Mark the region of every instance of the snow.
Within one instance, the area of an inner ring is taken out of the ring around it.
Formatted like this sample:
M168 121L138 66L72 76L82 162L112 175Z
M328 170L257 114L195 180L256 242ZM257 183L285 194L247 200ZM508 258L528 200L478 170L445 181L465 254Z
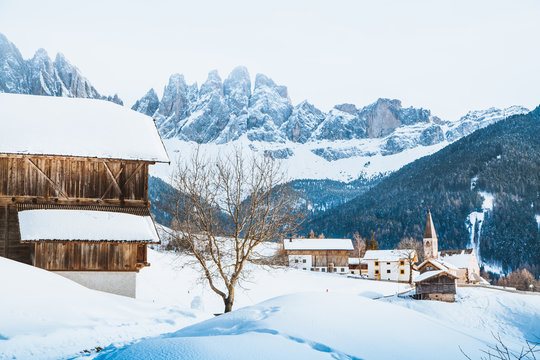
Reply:
M0 106L2 110L0 140L0 153L43 155L55 155L135 160L169 163L169 159L152 118L111 102L102 100L0 93Z
M482 211L473 211L467 216L466 225L469 235L469 242L468 247L473 249L477 255L480 263L486 266L494 268L493 264L488 264L482 261L480 252L481 232L482 226L485 219L485 214L493 210L493 207L495 196L491 193L483 191L478 191L478 194L483 197ZM471 180L471 190L475 190L478 176L474 176Z
M449 263L453 265L458 268L468 268L471 263L471 260L472 254L468 254L465 250L462 250L462 252L458 254L454 254L446 255L444 253L440 254L440 258L446 263Z
M37 268L0 257L0 287L2 291L0 298L0 359L21 359L54 360L70 357L84 350L89 350L98 346L104 347L113 342L124 343L146 336L155 336L162 333L172 331L205 318L200 314L175 306L165 306L88 289L56 274Z
M417 159L434 153L446 146L449 142L442 142L438 144L429 146L420 146L390 155L382 155L381 150L384 139L362 139L331 141L326 140L314 141L303 144L290 141L276 142L250 141L244 135L237 140L222 144L212 143L198 144L194 142L183 141L176 138L164 139L164 143L171 158L172 166L161 164L154 166L150 169L152 175L169 182L171 174L180 158L188 160L199 145L201 153L211 156L231 154L236 148L241 148L245 155L262 154L266 151L275 151L289 149L293 155L281 160L283 168L290 180L299 179L328 179L347 182L355 180L362 176L368 178L383 174L390 173ZM336 151L354 149L357 155L330 161L312 152L312 150L329 147Z
M540 231L540 214L536 215L535 214L535 218L539 229Z
M353 258L349 257L349 259L348 264L351 265L359 265L360 263L360 258Z
M163 360L177 358L181 355L183 359L374 359L432 359L434 353L439 360L462 358L459 346L474 358L480 354L479 349L486 347L484 341L469 334L462 328L457 329L447 323L441 323L435 318L388 302L373 300L352 294L309 292L281 296L183 329L174 333L142 341L130 346L105 349L97 359ZM421 350L417 345L421 338L422 344Z
M427 271L417 276L414 280L414 282L420 282L446 272L443 270L435 270L431 271Z
M414 300L391 295L409 290L408 285L384 281L367 280L279 267L269 268L246 264L250 274L247 282L237 288L234 312L217 317L211 315L222 311L223 303L199 278L200 273L189 264L189 257L149 249L148 256L151 267L143 269L138 275L137 300L90 290L52 273L0 258L0 274L11 274L0 278L0 286L9 296L0 296L0 359L123 359L286 359L431 359L435 353L440 360L463 358L459 346L472 358L480 358L480 351L493 342L491 332L499 334L512 349L519 349L523 338L531 339L540 332L540 296L517 294L480 288L457 288L456 303ZM86 355L79 352L104 346L103 351ZM417 350L419 340L423 343L422 351ZM276 244L268 244L268 250L276 248Z
M85 241L125 241L138 242L159 243L159 238L151 216L141 216L116 212L84 210L71 210L41 209L39 210L27 210L19 212L19 223L21 235L21 241L70 241L74 240Z
M411 251L415 250L367 250L362 260L368 260L391 261L397 261L408 258Z
M293 239L284 239L283 243L285 250L353 250L354 248L351 239L333 239L329 238L325 239L299 238L295 238Z

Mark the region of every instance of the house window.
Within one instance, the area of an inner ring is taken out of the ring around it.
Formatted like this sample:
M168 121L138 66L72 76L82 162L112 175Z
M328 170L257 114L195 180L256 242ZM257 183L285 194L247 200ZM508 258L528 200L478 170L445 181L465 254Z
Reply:
M322 272L326 272L326 268L322 268L322 270L321 268Z
M341 268L341 272L345 272L345 269L343 268Z
M303 270L307 270L307 268L303 268Z
M295 259L295 263L298 263L298 259Z
M390 265L390 262L385 263L388 265Z
M401 275L404 275L405 273L404 269L401 269L400 272Z
M303 263L306 263L306 259L303 259Z
M400 266L404 266L405 263L404 260L401 260L400 262Z
M311 268L311 271L315 271L315 268Z
M375 261L375 266L379 266L379 262L377 261Z
M379 274L379 270L375 270L375 274L378 275Z
M391 270L387 270L388 275L390 272L391 274Z

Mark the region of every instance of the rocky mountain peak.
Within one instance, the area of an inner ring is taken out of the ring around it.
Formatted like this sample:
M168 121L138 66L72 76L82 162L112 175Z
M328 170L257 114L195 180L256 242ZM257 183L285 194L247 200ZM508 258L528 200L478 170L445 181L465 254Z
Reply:
M4 35L0 33L0 91L3 92L42 95L76 97L103 99L122 104L118 96L101 96L87 79L83 77L78 69L70 63L61 53L57 54L53 62L45 49L38 49L31 59L24 60L15 45L10 42Z
M149 116L153 116L159 106L159 99L156 93L152 87L140 100L139 100L133 105L131 109L142 113Z
M217 70L212 70L208 75L207 80L201 85L200 92L201 95L204 95L208 93L212 93L217 92L221 94L222 96L223 92L223 86L221 77L219 75Z

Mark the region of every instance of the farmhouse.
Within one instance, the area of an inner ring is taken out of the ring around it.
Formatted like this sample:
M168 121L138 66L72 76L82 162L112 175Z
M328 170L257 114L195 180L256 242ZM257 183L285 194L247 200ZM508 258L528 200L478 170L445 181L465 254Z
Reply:
M458 278L458 283L476 283L487 282L480 277L480 268L475 254L474 249L448 250L438 251L438 240L430 211L428 211L426 224L423 241L424 257L426 259L436 260L440 264L442 263L455 269L454 273Z
M367 250L363 258L363 262L367 263L367 274L368 278L383 280L388 280L404 282L408 282L410 278L411 267L410 263L418 261L416 251L409 249L403 250Z
M350 257L349 260L349 272L354 275L366 275L367 277L368 266L366 262L362 261L362 258L356 257Z
M136 292L136 273L147 265L147 244L158 243L159 238L149 211L148 190L148 178L149 166L158 162L169 163L168 157L152 118L103 100L7 94L0 95L0 255L8 258L55 272L91 288L134 297Z
M353 249L353 245L351 239L329 239L307 238L292 238L290 239L285 239L283 243L284 252L288 256L289 266L297 269L345 274L349 274L349 257Z

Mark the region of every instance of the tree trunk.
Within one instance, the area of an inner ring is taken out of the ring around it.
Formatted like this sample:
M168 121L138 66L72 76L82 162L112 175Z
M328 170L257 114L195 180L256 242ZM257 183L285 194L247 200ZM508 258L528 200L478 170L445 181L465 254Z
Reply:
M224 312L225 313L231 312L232 310L233 305L234 301L234 288L233 288L229 290L229 296L223 299L225 307Z
M413 268L412 264L408 264L410 265L409 268L409 284L412 285L413 283Z

